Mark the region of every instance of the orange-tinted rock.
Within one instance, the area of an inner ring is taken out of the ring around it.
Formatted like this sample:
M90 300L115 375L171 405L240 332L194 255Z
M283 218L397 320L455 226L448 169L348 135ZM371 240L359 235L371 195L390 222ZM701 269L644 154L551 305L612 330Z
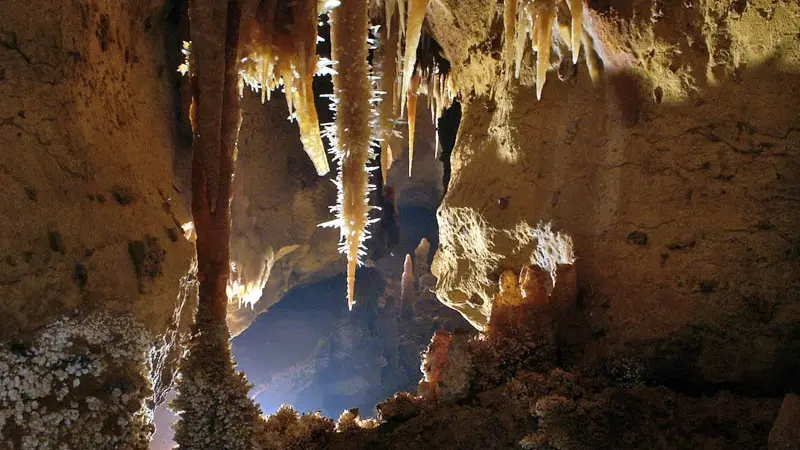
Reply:
M419 386L419 394L429 400L434 401L438 398L439 390L438 384L446 364L448 354L452 340L452 335L448 332L444 330L437 330L434 334L429 345L426 353L423 358L422 369L424 375L424 379Z
M520 276L519 289L525 304L536 305L543 305L548 303L548 294L549 288L552 284L552 279L549 273L538 267L526 265L523 268Z
M577 294L577 273L575 265L558 265L556 271L556 278L554 287L550 296L550 303L561 309L566 309L575 305Z

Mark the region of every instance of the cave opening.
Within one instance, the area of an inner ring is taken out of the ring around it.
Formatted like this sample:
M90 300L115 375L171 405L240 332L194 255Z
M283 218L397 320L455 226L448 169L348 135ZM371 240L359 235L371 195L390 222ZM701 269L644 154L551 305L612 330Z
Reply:
M443 109L439 117L427 108L417 109L415 133L417 150L413 156L413 176L408 176L408 121L396 121L402 137L393 137L394 162L386 171L386 181L378 169L370 174L370 182L377 187L369 202L381 207L372 216L381 219L372 225L372 237L368 242L367 265L357 270L356 296L359 300L350 313L344 303L346 280L340 269L334 275L315 279L284 294L279 301L257 317L248 328L232 340L232 350L239 367L253 385L251 395L266 414L273 414L286 403L303 412L321 411L327 417L338 417L343 410L357 407L362 417L377 417L376 404L398 392L413 392L421 378L421 356L436 329L466 329L470 326L459 314L440 303L432 290L436 282L429 269L438 244L436 210L442 201L449 178L449 158L454 146L461 114L459 102L455 101ZM450 68L436 41L423 34L416 65L446 74ZM328 106L333 88L330 76L316 76L313 83L320 123L331 122L334 118ZM318 54L322 57L331 57L330 28L327 17L322 16ZM413 290L403 289L402 281L407 255L413 264ZM371 51L370 61L377 56Z
M441 202L448 177L449 157L453 147L460 117L460 104L454 103L439 120L438 131L426 110L418 113L417 138L418 150L414 156L414 176L408 178L406 158L402 157L393 165L384 184L378 171L373 172L373 179L378 188L374 198L381 207L379 213L381 220L374 224L366 266L357 271L356 295L360 299L351 312L341 300L345 295L346 276L338 274L291 290L232 341L232 350L239 367L254 385L251 395L266 414L273 414L285 403L302 412L321 411L324 416L337 417L346 409L358 407L362 417L377 417L376 404L398 392L413 392L422 377L420 369L421 356L436 329L466 329L470 326L459 314L440 303L431 289L435 286L435 279L430 272L430 265L439 242L436 210ZM403 292L401 283L406 255L411 255L414 271L414 292ZM331 88L322 77L318 77L321 89ZM436 156L437 136L440 150Z

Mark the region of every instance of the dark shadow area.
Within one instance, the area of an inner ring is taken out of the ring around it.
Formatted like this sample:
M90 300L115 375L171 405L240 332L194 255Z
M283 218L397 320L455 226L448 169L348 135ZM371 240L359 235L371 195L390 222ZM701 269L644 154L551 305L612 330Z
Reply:
M456 139L461 119L461 105L459 101L454 101L452 106L444 111L443 115L438 121L438 133L440 149L439 159L443 165L443 184L444 192L447 192L451 174L451 165L450 158L456 143Z

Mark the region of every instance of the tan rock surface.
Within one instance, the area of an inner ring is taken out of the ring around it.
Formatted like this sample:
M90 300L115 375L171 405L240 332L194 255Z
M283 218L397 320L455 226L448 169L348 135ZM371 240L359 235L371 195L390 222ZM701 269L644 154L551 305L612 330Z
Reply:
M649 338L660 339L691 326L701 327L699 363L705 376L719 381L768 374L787 344L780 336L800 323L800 292L796 283L800 212L795 205L800 197L800 104L800 40L797 35L800 7L797 3L703 1L676 7L648 1L624 2L609 1L587 21L603 39L605 78L594 87L582 56L575 73L551 70L542 100L537 103L528 56L520 82L483 84L488 78L481 63L494 46L473 29L477 7L469 2L437 2L431 9L441 12L431 19L434 34L452 60L465 101L463 117L452 159L452 180L438 213L441 243L433 264L440 299L480 326L486 325L498 275L505 269L519 270L530 254L512 238L519 223L548 222L574 239L579 288L586 294L586 313L600 348L611 351L616 344ZM714 345L714 331L723 329L726 338ZM453 38L454 26L464 41Z
M270 307L292 288L334 275L344 270L344 261L337 249L338 231L317 225L330 219L329 206L336 203L336 190L329 177L319 177L303 149L296 123L287 121L288 113L283 98L278 95L262 106L258 93L245 92L232 211L232 259L238 267L241 283L255 283L266 266L266 283L259 301L249 308L230 303L228 321L233 336L243 331L257 315Z
M51 322L54 318L79 308L83 310L105 310L113 314L129 312L154 332L163 332L170 323L176 306L180 278L188 271L193 250L181 235L180 224L189 220L173 186L172 158L174 113L169 85L175 68L169 67L164 49L169 26L162 2L138 2L109 5L84 2L13 1L4 3L0 15L0 210L4 219L0 224L0 316L0 341Z

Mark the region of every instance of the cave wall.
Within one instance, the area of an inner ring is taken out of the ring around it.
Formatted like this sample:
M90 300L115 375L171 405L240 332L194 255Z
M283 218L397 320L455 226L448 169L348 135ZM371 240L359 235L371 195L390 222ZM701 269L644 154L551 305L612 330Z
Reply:
M230 302L228 322L234 336L247 328L254 318L278 301L292 288L332 276L344 270L343 260L337 249L338 233L335 229L317 227L321 223L330 220L329 206L336 203L336 189L328 177L319 177L302 147L296 122L289 122L287 108L283 93L274 92L271 101L261 104L260 95L246 90L242 107L243 120L241 128L232 204L232 259L236 265L235 278L239 277L243 283L253 283L262 275L267 276L262 295L255 298L259 301L251 307Z
M530 51L520 80L502 81L499 63L480 63L499 53L498 44L470 27L486 10L466 2L434 1L431 6L430 27L452 62L464 102L464 114L451 161L452 177L438 214L441 242L466 242L470 245L440 246L434 262L439 298L482 327L488 319L484 302L491 302L500 270L521 270L531 251L501 236L522 221L534 224L545 221L574 238L579 283L590 338L589 355L625 352L645 348L649 352L680 348L684 355L667 363L686 365L697 379L735 383L755 382L766 389L772 381L787 387L787 376L800 370L800 363L785 355L796 354L800 307L797 273L800 182L800 107L796 99L800 89L800 9L796 2L738 1L662 2L658 1L590 2L589 21L600 40L595 46L606 67L601 80L592 84L582 55L576 70L566 70L562 61L553 61L541 102L536 100ZM498 256L498 263L490 269L477 258L476 247ZM466 224L464 213L475 219Z
M180 278L188 271L193 251L179 227L190 218L173 184L174 117L171 86L174 69L168 62L164 49L181 43L172 37L174 27L169 20L170 7L163 2L10 1L4 3L0 17L0 187L0 210L5 218L0 225L0 314L4 317L0 340L34 329L75 308L132 314L153 332L163 332L171 322L177 299Z
M63 444L78 448L148 448L151 401L160 402L175 368L177 333L186 330L197 298L190 272L194 250L184 237L181 225L190 221L185 194L176 179L180 150L188 148L177 127L179 122L177 58L180 54L176 5L171 2L43 1L7 1L0 8L0 210L0 383L0 447L21 448L32 445L51 449Z

